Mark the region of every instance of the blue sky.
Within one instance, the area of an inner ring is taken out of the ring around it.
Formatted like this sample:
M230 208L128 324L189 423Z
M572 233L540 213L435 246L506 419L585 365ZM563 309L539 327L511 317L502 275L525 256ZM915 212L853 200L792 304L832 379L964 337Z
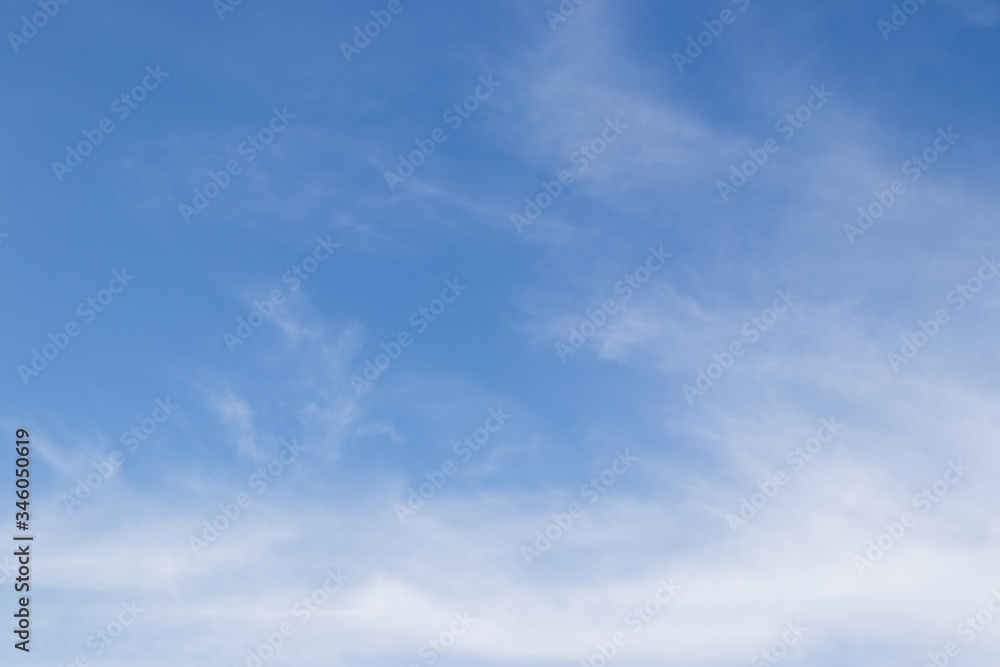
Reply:
M0 245L4 326L0 422L8 434L25 427L33 436L34 642L24 664L191 665L645 665L924 665L954 641L952 663L994 665L1000 652L998 628L967 625L999 589L997 358L991 345L1000 317L996 176L999 4L994 0L820 3L708 2L266 2L189 0L160 5L16 0L4 7ZM1 559L5 609L14 605L8 564Z

